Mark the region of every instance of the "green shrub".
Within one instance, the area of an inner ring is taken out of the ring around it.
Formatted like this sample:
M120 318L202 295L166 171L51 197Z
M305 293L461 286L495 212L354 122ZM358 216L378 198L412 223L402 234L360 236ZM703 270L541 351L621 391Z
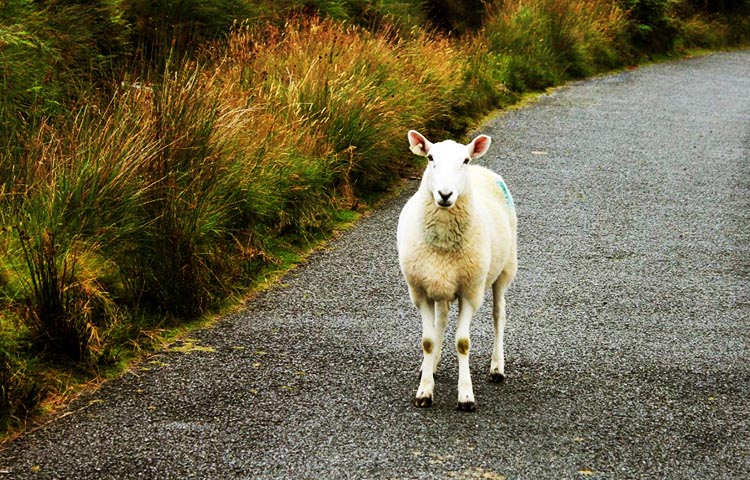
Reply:
M659 54L672 52L678 33L674 20L670 17L670 8L675 0L622 0L630 20L630 42L637 52L649 54Z
M481 0L433 0L435 1L425 2L425 8L429 19L434 23L436 27L446 32L457 32L464 33L475 30L481 27L486 19L488 6L494 3L503 3Z
M0 75L3 93L0 97L0 145L4 156L11 155L20 149L21 137L26 134L28 126L37 123L45 116L56 115L61 111L61 107L71 94L65 86L54 80L58 74L55 67L59 59L59 53L49 45L26 29L26 24L0 24ZM7 179L10 172L0 171L2 179Z

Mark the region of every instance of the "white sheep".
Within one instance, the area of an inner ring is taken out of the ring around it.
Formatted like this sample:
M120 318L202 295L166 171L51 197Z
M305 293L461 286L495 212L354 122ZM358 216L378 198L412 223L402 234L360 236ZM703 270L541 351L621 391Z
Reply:
M504 294L514 278L517 268L516 226L517 220L513 200L503 178L482 166L471 165L470 161L485 154L492 141L488 135L480 135L466 146L449 140L433 144L418 132L411 130L407 133L411 152L429 159L418 191L406 203L400 215L397 236L399 261L412 301L421 313L423 327L422 340L423 358L420 383L413 404L418 407L428 407L432 404L435 370L439 362L450 302L458 298L459 308L455 341L459 365L458 394L458 411L476 411L469 366L470 330L471 319L482 303L485 290L492 285L493 295L494 345L490 368L490 379L495 383L504 379L504 355L503 338L506 319Z

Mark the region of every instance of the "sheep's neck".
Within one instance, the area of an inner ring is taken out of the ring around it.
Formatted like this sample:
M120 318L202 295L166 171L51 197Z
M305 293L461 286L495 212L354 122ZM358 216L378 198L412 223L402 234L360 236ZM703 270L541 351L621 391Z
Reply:
M430 194L426 202L425 207L424 241L433 248L450 251L459 251L463 245L463 237L471 226L471 222L469 213L470 199L468 193L459 197L455 205L449 209L444 209L436 206Z

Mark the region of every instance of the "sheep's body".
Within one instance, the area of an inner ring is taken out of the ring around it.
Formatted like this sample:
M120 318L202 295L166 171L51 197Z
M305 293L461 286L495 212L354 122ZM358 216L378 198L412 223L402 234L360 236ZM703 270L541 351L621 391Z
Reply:
M415 153L429 155L431 159L419 189L403 208L398 225L398 248L400 265L409 288L410 297L422 314L423 324L422 342L424 357L420 384L414 403L421 407L431 405L434 385L433 375L438 362L450 302L459 299L459 318L457 324L456 343L459 359L458 405L460 410L475 410L475 405L468 365L468 356L470 347L469 328L471 319L482 303L485 289L493 287L495 338L490 374L493 381L501 381L504 375L503 336L505 321L504 292L514 278L516 271L516 216L513 202L502 177L480 166L468 165L468 159L481 156L489 146L489 137L482 136L467 146L450 141L432 144L416 132L410 132L409 139ZM481 137L485 143L475 144Z
M510 209L499 182L504 182L500 176L480 166L469 165L471 192L463 192L453 208L448 210L436 206L428 190L422 188L404 205L399 223L398 236L399 258L403 274L410 288L420 289L427 298L433 301L454 301L459 292L471 298L480 295L496 281L505 269L515 270L515 234L516 220L515 213Z

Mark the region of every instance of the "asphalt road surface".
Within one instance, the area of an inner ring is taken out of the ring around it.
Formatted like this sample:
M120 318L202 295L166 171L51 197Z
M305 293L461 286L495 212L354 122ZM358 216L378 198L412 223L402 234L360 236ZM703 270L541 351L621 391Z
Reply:
M478 412L456 412L457 366L453 346L454 310L431 409L417 409L410 404L418 383L421 325L398 269L395 236L398 213L416 182L270 289L248 303L247 309L147 360L130 373L71 405L66 414L4 446L0 453L0 479L176 479L199 478L296 479L570 479L750 479L750 50L654 65L572 84L545 96L531 106L502 115L481 129L495 140L483 163L503 174L515 198L519 217L519 272L507 298L506 381L500 385L487 382L492 336L490 302L486 302L473 322L471 363Z

